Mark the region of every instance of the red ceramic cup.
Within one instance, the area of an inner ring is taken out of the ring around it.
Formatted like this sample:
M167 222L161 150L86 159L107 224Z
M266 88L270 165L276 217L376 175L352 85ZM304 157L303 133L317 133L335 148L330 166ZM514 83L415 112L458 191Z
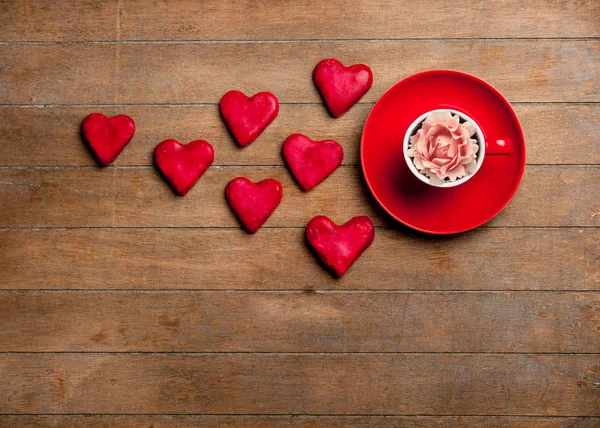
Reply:
M404 158L408 167L415 177L427 184L435 187L448 188L460 185L472 178L479 170L483 162L486 155L509 155L512 151L512 141L507 138L495 138L487 139L476 121L464 113L451 109L435 109L427 112L418 117L408 128L404 137L403 144ZM479 149L476 155L477 158L475 171L456 180L440 183L432 182L429 177L419 171L413 162L413 158L408 155L409 141L411 136L415 135L427 117L436 112L449 112L453 115L458 115L460 119L461 123L468 122L472 123L476 130L474 137L478 143Z

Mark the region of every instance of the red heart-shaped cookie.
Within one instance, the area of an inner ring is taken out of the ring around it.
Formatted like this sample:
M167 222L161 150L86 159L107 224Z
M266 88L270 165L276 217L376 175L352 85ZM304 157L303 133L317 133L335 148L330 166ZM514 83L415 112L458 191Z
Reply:
M156 165L175 191L181 195L185 195L197 181L212 163L214 159L214 151L212 145L205 141L201 140L197 140L184 145L173 139L168 139L158 144L154 151L154 159Z
M271 178L255 183L244 177L237 177L228 183L225 190L226 198L233 211L248 232L255 233L267 220L278 206L282 198L282 187L279 181Z
M285 141L282 147L282 156L302 189L306 191L310 190L326 178L342 163L344 154L343 149L338 143L332 140L314 141L302 134L292 134Z
M337 277L342 277L355 260L371 245L374 239L374 227L372 221L366 216L359 216L353 218L341 226L336 225L332 220L325 216L316 216L306 225L306 236L309 243L317 255L325 265L329 267Z
M83 121L81 127L82 133L84 138L102 165L107 166L113 162L132 138L135 132L135 123L131 117L124 115L119 115L111 118L99 113L90 113Z
M337 60L332 58L330 59L325 59L318 63L313 72L313 80L324 101L332 115L337 118L346 112L361 99L364 94L371 88L373 80L372 70L364 64L358 64L347 67Z
M220 102L220 108L221 114L228 128L235 139L241 146L247 146L256 140L268 125L276 118L279 108L279 104L277 98L271 92L260 92L249 98L241 92L236 90L233 90L226 93L222 98Z

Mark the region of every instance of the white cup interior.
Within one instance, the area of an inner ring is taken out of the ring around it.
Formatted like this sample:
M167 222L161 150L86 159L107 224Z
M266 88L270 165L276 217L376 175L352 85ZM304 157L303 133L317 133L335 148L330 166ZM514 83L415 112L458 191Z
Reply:
M427 112L418 117L409 127L405 134L403 143L404 157L409 168L416 177L421 181L432 186L445 188L454 187L464 183L474 176L480 168L483 162L485 155L485 142L483 134L478 124L470 117L465 114L455 110L449 109L435 109ZM417 169L412 158L407 154L410 137L416 134L422 123L430 115L437 112L449 112L454 115L458 115L462 123L467 121L472 123L476 129L475 138L477 140L479 148L477 154L476 167L474 172L454 181L449 181L441 183L432 183L428 177Z

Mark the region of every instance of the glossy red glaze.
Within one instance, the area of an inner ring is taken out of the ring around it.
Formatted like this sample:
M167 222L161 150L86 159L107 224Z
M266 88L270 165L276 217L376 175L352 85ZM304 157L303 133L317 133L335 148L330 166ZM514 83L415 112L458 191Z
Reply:
M335 59L331 58L325 59L318 63L313 72L313 80L324 101L332 115L337 118L346 112L363 97L364 94L371 88L373 80L372 70L364 64L358 64L347 67Z
M220 102L220 108L221 114L229 130L237 142L242 146L246 146L255 141L264 130L278 115L279 105L277 98L271 92L260 92L249 98L241 92L236 90L233 90L226 93L222 98Z
M167 180L175 192L181 195L185 195L214 161L214 151L212 145L205 141L201 140L197 140L184 145L173 139L168 139L158 144L154 151L154 160L156 165Z
M495 88L478 78L458 71L435 70L421 73L406 78L387 91L375 105L366 122L363 132L361 146L361 160L365 179L376 200L392 217L410 227L424 232L436 234L448 234L462 232L476 227L488 221L501 211L510 200L518 188L525 166L525 145L522 130L516 115L507 100ZM487 141L510 140L512 145L510 154L502 156L486 155L479 171L468 182L452 188L437 188L419 181L411 172L405 162L403 154L403 140L405 132L413 121L423 113L439 108L448 108L463 112L478 123Z
M372 243L374 239L374 227L372 221L366 216L362 216L354 217L343 225L339 226L326 216L319 215L313 218L306 226L306 235L308 242L322 262L338 277L342 277L348 269L362 254Z
M135 123L131 117L124 115L120 115L109 118L102 114L98 113L90 113L83 121L81 126L82 134L88 144L101 164L105 166L109 165L115 160L132 138L135 132Z
M338 143L332 140L314 141L307 137L301 134L292 134L285 141L282 147L282 155L284 159L301 188L306 191L310 190L326 178L342 163L344 154L343 149Z
M508 155L512 153L513 149L513 143L511 139L507 138L502 139L487 141L486 139L486 155Z
M225 190L226 198L230 206L239 220L248 232L253 233L257 232L275 210L281 201L282 197L282 187L279 181L271 178L255 183L244 177L237 177L228 183Z

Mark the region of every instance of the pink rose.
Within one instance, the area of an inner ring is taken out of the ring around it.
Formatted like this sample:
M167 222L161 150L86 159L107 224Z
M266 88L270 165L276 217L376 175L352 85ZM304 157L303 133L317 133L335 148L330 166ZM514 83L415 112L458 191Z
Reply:
M453 115L448 111L435 112L427 117L415 135L411 136L407 155L413 158L414 164L419 171L429 177L432 184L440 184L446 181L453 181L475 172L477 161L476 155L479 148L476 139L472 138L476 132L475 126L469 122L460 123L459 115Z

